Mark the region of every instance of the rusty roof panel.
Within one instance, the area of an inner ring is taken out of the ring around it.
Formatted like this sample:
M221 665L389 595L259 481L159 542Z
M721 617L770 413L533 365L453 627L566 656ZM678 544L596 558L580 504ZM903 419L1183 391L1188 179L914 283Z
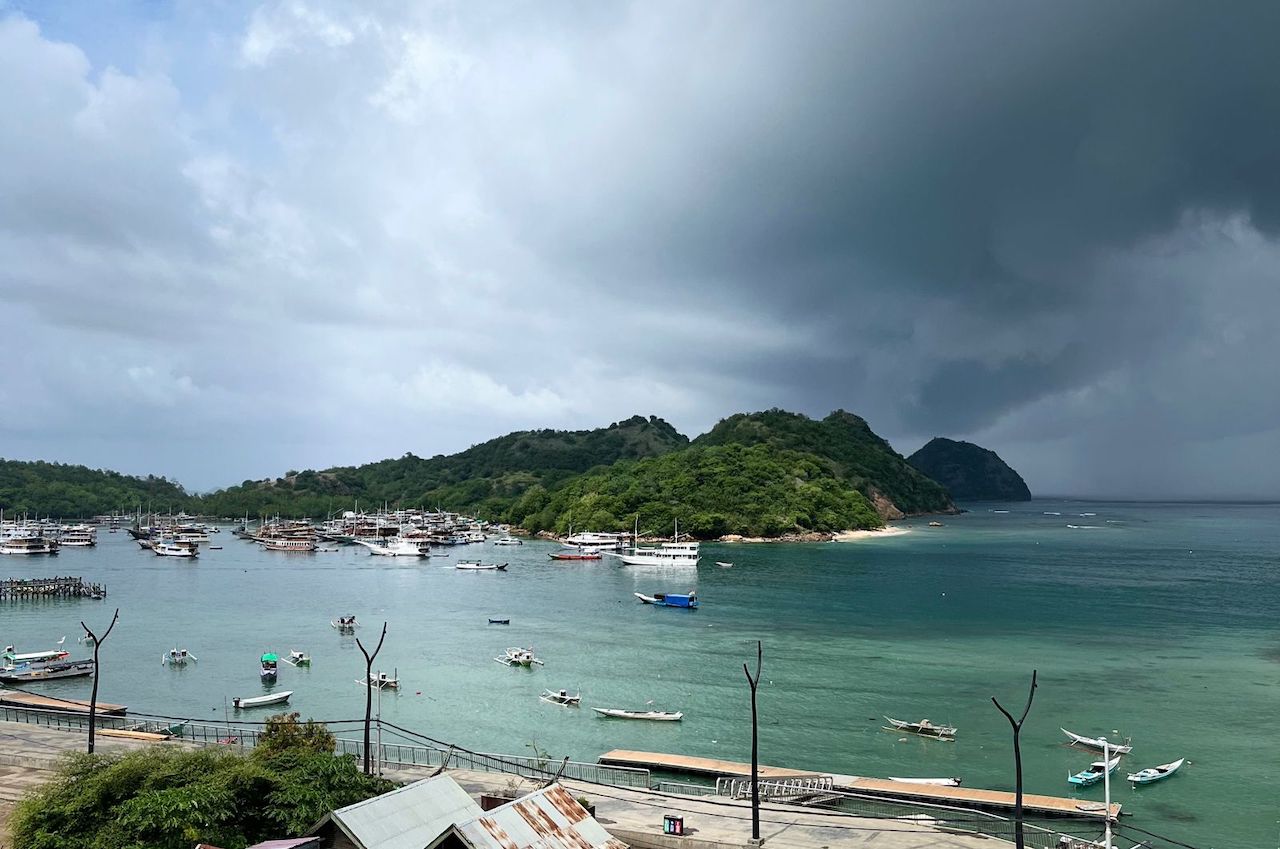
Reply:
M556 784L489 812L473 820L460 824L459 829L467 843L474 849L627 849L626 845L612 836L595 820L587 815L582 807L565 788Z

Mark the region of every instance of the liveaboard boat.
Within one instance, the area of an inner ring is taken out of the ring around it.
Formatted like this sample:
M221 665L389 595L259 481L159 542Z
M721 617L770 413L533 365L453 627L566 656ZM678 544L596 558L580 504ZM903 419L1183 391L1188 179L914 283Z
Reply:
M196 542L179 540L175 538L162 538L151 541L150 549L158 556L193 558L199 556L199 548Z
M673 541L660 543L657 547L641 548L638 544L638 519L635 536L637 542L629 554L610 554L620 558L625 565L638 566L679 567L696 567L700 559L699 542L679 542L678 520L676 521Z
M91 547L96 546L96 537L97 529L93 526L82 524L63 526L59 534L59 543L66 547Z
M58 541L50 537L46 537L41 533L18 529L0 538L0 554L15 555L52 555L58 553L60 546Z
M272 537L257 540L265 550L271 551L294 552L314 552L319 547L314 537Z

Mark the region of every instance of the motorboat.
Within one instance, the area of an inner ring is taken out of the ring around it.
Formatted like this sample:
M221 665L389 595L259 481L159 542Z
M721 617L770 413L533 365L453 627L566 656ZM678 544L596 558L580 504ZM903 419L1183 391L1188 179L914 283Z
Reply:
M570 550L566 549L558 552L553 552L548 555L551 560L558 561L595 561L603 559L603 555L599 551L583 549Z
M460 561L455 564L455 569L461 570L478 571L506 571L508 563L495 564L497 563L483 563L479 561Z
M172 666L183 666L192 661L198 661L198 658L192 654L186 649L180 649L175 647L170 649L162 657L162 665L166 663Z
M280 692L254 697L245 698L237 697L232 700L233 707L238 710L287 703L294 691L282 691Z
M1105 775L1114 771L1120 763L1120 756L1118 755L1108 761L1095 761L1086 769L1073 775L1068 774L1068 782L1080 786L1088 786L1094 784L1103 779Z
M683 712L678 712L647 710L637 710L602 708L590 708L601 716L620 719L658 721L680 721L683 716Z
M1107 742L1100 738L1091 738L1073 733L1064 728L1060 728L1070 741L1070 745L1078 745L1097 750L1102 751L1105 745L1106 751L1116 754L1128 754L1133 750L1127 738L1123 744Z
M691 592L686 594L655 593L649 596L635 591L634 596L644 604L689 609L696 609L701 605L695 593Z
M310 667L311 663L311 656L300 651L291 650L288 656L284 660L291 665L295 667L299 667L303 666Z
M83 677L93 677L97 667L92 659L87 660L67 661L22 664L14 667L6 667L0 673L0 682L8 684L18 684L66 678Z
M172 538L163 538L151 541L151 550L158 556L194 558L199 554L198 544L193 541L188 541Z
M1128 774L1127 780L1134 784L1147 784L1162 780L1171 776L1181 768L1186 762L1185 757L1175 761L1154 767L1142 769L1135 773Z
M65 636L58 642L59 648L52 650L22 653L16 653L14 645L6 646L4 651L0 658L7 664L15 666L30 663L57 661L69 657L69 652L61 649L62 641L66 639Z
M505 649L503 656L494 657L494 661L510 666L518 666L529 668L535 665L544 665L542 661L535 656L533 648L512 647Z
M278 674L278 655L269 652L263 654L260 659L260 677L265 682L274 682Z
M508 534L494 540L493 544L499 546L518 546L523 545L523 540L513 537Z
M567 707L579 707L581 702L581 694L570 694L565 688L557 691L544 690L540 697L541 700Z
M423 540L400 537L387 537L373 540L355 539L354 542L368 549L372 555L396 557L414 557L421 558L430 557L429 543Z
M910 733L922 736L945 740L953 740L957 731L956 727L935 724L924 718L918 722L911 722L898 720L885 716L890 725L886 730Z
M399 689L400 685L397 673L389 676L384 672L370 672L367 680L356 679L355 683L365 686L372 687L378 689Z

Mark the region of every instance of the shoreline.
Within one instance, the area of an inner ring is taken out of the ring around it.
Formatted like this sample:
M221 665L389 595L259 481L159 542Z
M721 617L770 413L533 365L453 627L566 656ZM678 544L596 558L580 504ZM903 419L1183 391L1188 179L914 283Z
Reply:
M835 533L823 533L787 534L777 537L749 537L731 534L717 538L716 542L733 544L740 543L758 544L781 543L802 543L853 542L859 540L897 536L912 532L913 528L900 526L889 525L883 528L866 530L848 530Z
M855 530L845 531L835 534L832 539L833 542L851 542L868 539L904 535L914 531L909 527L888 525L883 528L871 530Z

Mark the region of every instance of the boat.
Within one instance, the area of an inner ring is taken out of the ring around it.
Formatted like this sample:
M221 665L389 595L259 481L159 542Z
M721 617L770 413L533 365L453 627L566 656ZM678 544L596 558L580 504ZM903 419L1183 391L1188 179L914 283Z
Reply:
M599 708L590 708L603 717L634 720L663 721L680 721L683 716L683 712L678 712L647 710L640 711L636 710Z
M272 551L295 552L314 552L318 546L314 538L308 537L272 537L258 540L265 550Z
M0 682L8 684L18 684L39 681L78 677L92 677L95 673L95 662L91 660L85 660L45 663L29 663L7 668L0 672Z
M372 555L389 556L393 557L400 556L423 558L430 557L429 543L424 540L409 539L402 537L389 537L373 540L355 539L354 542L368 549Z
M52 650L23 653L16 653L13 645L7 646L0 658L8 664L15 666L30 663L57 661L69 657L69 652L60 648ZM57 645L61 646L61 639Z
M576 707L580 706L581 700L581 694L570 694L566 689L562 689L555 692L548 690L544 690L540 697L541 700L567 707Z
M19 555L57 554L60 546L57 540L35 533L19 531L0 539L0 554Z
M1186 758L1181 758L1175 761L1154 767L1142 769L1135 773L1128 774L1127 780L1134 784L1147 784L1162 780L1169 777L1179 770L1186 762Z
M658 606L663 606L688 609L696 609L701 605L695 593L683 594L656 593L650 596L635 591L634 596L643 603Z
M1114 771L1120 762L1120 756L1118 755L1109 761L1094 761L1087 769L1073 775L1068 774L1068 782L1080 786L1088 786L1094 784L1103 779L1105 775Z
M597 551L620 551L624 549L627 537L626 533L594 532L581 532L574 534L571 529L569 535L560 541L561 545L570 548Z
M929 527L944 527L943 523L938 521L931 521L927 523Z
M301 651L291 650L288 657L283 660L295 667L305 666L310 668L311 662L311 657Z
M510 625L510 618L488 618L488 624L493 625Z
M389 676L384 672L370 672L367 680L356 679L355 684L372 687L379 689L399 689L400 685L397 673Z
M679 542L678 519L675 523L673 541L659 543L658 547L642 548L638 546L638 518L634 535L635 543L630 554L610 554L620 558L625 565L638 566L683 567L696 567L700 558L698 542Z
M523 545L523 540L509 535L505 535L495 540L493 544L499 546L518 546Z
M332 627L336 629L341 633L354 633L355 629L360 626L354 615L338 617L339 619L330 623Z
M460 561L455 564L455 569L474 571L506 571L508 564L506 563L497 564L491 563L483 563L479 561Z
M260 676L264 682L274 682L278 674L278 655L269 652L263 654L260 659Z
M1070 745L1079 745L1101 751L1105 748L1103 738L1092 738L1079 735L1069 731L1064 728L1060 728L1070 741ZM1108 752L1116 754L1127 754L1131 752L1132 748L1127 738L1124 744L1106 742L1105 747Z
M558 561L594 561L603 559L603 555L599 551L578 549L580 550L565 550L558 552L551 553L548 555L551 560Z
M889 777L887 780L900 783L933 786L940 786L957 787L961 785L962 779L958 777L938 778L921 778Z
M505 649L503 656L494 657L494 661L510 666L518 666L530 668L534 665L544 665L544 662L535 656L533 648L512 647Z
M721 568L732 568L734 564L730 562L715 561L715 565Z
M235 697L232 701L233 707L238 710L287 703L294 691L280 691L282 692L247 698Z
M190 661L198 661L197 657L189 653L188 649L180 649L175 647L170 649L162 657L162 665L166 663L173 666L181 666Z
M197 542L166 538L151 541L150 549L157 555L161 556L193 558L198 556L199 551Z
M63 527L59 535L59 543L65 547L91 547L96 546L96 527L80 524Z
M884 717L891 725L884 730L905 732L943 740L953 740L957 731L956 727L932 724L928 719L923 719L918 722L910 722L898 720L886 716Z

